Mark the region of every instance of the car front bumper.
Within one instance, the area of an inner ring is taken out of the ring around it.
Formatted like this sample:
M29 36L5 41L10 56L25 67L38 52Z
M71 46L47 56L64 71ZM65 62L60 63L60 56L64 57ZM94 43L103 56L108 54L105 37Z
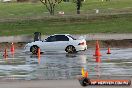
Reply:
M24 52L30 52L30 46L25 46L24 48Z

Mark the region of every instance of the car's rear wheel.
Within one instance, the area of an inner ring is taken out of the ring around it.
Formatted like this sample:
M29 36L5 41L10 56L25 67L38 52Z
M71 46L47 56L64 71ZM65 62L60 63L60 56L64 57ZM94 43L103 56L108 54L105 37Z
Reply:
M76 50L74 46L70 45L66 47L65 51L69 53L76 53Z
M36 45L33 45L32 47L31 45L30 52L32 52L32 54L37 54L38 52L38 48L40 48Z

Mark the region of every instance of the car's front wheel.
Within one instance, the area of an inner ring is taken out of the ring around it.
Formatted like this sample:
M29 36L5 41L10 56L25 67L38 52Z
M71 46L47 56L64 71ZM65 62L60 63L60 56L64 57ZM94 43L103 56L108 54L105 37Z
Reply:
M30 52L32 52L32 54L37 54L38 52L38 48L40 48L36 45L33 45L32 47L31 45Z
M76 50L74 46L70 45L66 47L65 51L69 53L76 53Z

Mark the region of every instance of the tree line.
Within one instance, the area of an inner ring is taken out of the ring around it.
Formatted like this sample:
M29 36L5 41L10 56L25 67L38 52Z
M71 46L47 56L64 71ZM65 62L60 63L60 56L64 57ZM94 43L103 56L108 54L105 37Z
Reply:
M55 6L58 4L59 4L63 1L65 0L40 0L41 3L46 6L47 10L49 11L50 15L54 15L55 10ZM80 9L82 5L82 1L85 1L83 0L74 0L72 1L76 3L77 14L80 14Z

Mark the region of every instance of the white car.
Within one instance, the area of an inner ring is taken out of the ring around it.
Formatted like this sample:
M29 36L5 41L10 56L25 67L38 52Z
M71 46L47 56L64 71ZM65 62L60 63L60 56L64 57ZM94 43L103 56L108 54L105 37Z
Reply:
M50 36L46 39L44 40L46 41L37 41L29 43L25 45L25 52L30 51L28 52L32 52L32 54L37 54L38 52L38 48L40 48L41 52L52 51L66 51L68 53L75 53L79 51L82 51L87 49L86 40L84 39L78 39L78 40L72 37L71 35L67 34L55 34Z

